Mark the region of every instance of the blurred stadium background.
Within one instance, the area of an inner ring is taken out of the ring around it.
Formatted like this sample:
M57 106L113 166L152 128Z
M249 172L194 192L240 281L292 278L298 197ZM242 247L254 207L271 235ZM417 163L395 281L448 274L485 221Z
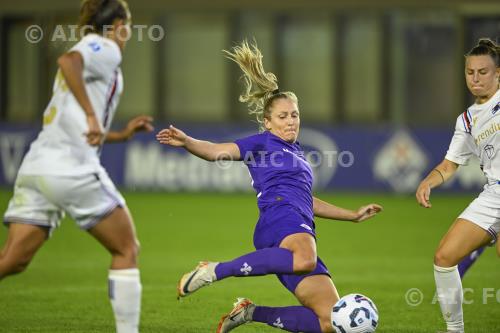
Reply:
M237 98L242 88L239 69L220 52L244 38L256 39L264 55L265 69L277 74L281 90L292 90L299 96L302 124L300 141L307 149L315 168L316 188L327 200L352 208L370 201L383 203L385 212L366 227L318 222L320 253L330 267L341 294L358 291L373 298L381 310L380 332L429 332L441 327L440 313L433 298L432 255L438 241L456 215L466 206L485 182L476 162L461 170L457 177L436 194L433 210L419 209L412 196L419 181L444 156L458 115L472 102L463 79L463 55L483 36L500 42L500 3L496 1L451 0L431 1L403 0L269 1L129 0L135 27L123 57L125 88L115 120L116 128L136 114L153 115L157 130L172 123L196 137L223 142L256 131L257 127ZM251 250L251 234L257 213L246 169L241 164L216 166L155 143L153 134L141 134L128 143L106 146L102 160L115 183L121 187L134 215L142 245L143 284L145 288L142 323L143 332L210 332L234 297L243 295L270 305L296 304L274 277L240 280L229 280L177 305L174 300L176 278L200 259L226 259ZM0 205L5 210L21 159L41 125L41 116L50 97L57 57L75 42L70 25L77 22L79 0L1 0L0 5ZM0 286L0 332L112 332L112 314L104 296L107 258L97 244L66 221L23 275L3 281ZM500 332L500 267L494 249L486 252L463 283L471 289L472 304L465 306L467 332ZM404 297L412 287L423 291L423 303L412 307ZM249 326L240 332L273 332L264 326ZM484 287L491 288L497 297L484 302ZM29 32L35 24L41 31ZM2 242L7 231L0 230Z
M182 125L192 134L215 140L228 140L256 128L238 98L242 86L238 82L239 68L223 57L221 51L243 38L256 39L263 52L266 69L277 74L282 89L295 91L299 97L304 131L301 141L312 150L337 152L343 163L316 163L318 171L317 189L379 190L411 192L423 174L441 159L449 141L456 118L471 102L463 77L463 55L481 37L500 38L500 5L495 1L479 3L472 1L379 1L292 1L272 3L258 0L248 4L229 1L149 1L130 2L135 28L124 55L123 68L126 86L116 118L118 124L137 114L148 114L154 117L159 127L171 123ZM0 109L2 162L0 168L0 184L12 185L22 154L40 126L42 111L50 98L57 57L75 42L78 33L69 26L77 21L79 1L50 1L42 3L26 1L2 1L0 32ZM232 169L226 178L213 182L206 178L220 172L207 172L201 162L151 145L149 136L140 144L108 148L106 163L115 182L126 187L164 190L193 189L233 191L248 187L247 173ZM460 176L450 187L454 189L478 189L483 181L481 174L472 172ZM30 31L35 24L41 31Z

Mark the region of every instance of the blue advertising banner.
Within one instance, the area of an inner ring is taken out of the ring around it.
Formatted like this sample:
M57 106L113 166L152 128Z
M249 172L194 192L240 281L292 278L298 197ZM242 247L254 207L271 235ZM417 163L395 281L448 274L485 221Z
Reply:
M314 171L316 190L385 191L403 193L413 192L422 178L431 169L443 159L452 135L452 129L399 129L379 127L368 128L364 127L302 127L299 140ZM208 162L188 154L182 149L165 146L156 142L154 134L138 134L134 139L126 143L105 145L102 155L102 162L116 185L129 189L173 191L251 191L251 179L244 163L226 161ZM3 125L0 129L0 186L10 186L14 183L18 168L31 141L37 137L37 127L18 127ZM255 128L242 126L188 126L178 126L193 137L216 142L227 142L256 133ZM477 191L484 185L485 179L476 160L471 160L468 166L461 167L455 178L442 187L447 191ZM156 126L157 131L162 127Z

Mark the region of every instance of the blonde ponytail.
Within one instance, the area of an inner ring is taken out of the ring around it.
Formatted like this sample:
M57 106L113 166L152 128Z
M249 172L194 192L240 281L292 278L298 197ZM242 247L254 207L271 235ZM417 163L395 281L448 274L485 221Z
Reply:
M290 98L297 104L297 97L291 92L280 92L277 78L273 73L264 71L262 60L263 57L255 42L250 46L245 39L241 44L232 48L232 52L223 50L226 57L236 63L243 72L243 78L245 82L245 92L239 97L239 101L247 104L249 108L249 114L255 115L258 123L259 123L262 131L263 129L264 118L270 118L270 107L275 99L282 98Z

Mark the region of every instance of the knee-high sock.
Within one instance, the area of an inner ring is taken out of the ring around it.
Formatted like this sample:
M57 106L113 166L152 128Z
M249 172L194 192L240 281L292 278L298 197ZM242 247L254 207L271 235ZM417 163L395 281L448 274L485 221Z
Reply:
M467 256L458 264L458 268L461 279L476 260L477 260L482 253L486 247L482 247L474 251Z
M447 325L447 329L450 331L464 332L464 328L462 304L463 300L463 293L461 281L457 266L446 268L434 265L434 273L437 291L437 295L440 305L442 313Z
M273 327L292 332L317 333L321 333L321 329L318 317L311 309L301 306L279 307L272 307L256 306L251 321L265 323Z
M110 270L108 279L109 283L109 296L115 316L117 333L139 333L139 325L141 301L141 295L142 287L140 281L139 269L124 269L122 270Z
M293 255L291 251L281 248L265 248L245 255L228 262L220 262L214 270L218 281L230 276L235 276L239 277L244 276L254 276L270 274L293 274Z

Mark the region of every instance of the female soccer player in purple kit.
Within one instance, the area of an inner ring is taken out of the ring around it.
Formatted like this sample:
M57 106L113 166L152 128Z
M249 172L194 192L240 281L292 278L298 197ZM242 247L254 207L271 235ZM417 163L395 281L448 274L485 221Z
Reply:
M222 159L243 160L249 169L257 195L260 215L254 234L254 245L257 250L228 262L202 262L193 270L182 277L178 286L178 297L184 297L203 287L231 276L240 277L276 274L282 284L296 296L302 306L278 307L257 306L248 299L240 298L230 313L222 318L217 329L218 333L228 332L238 326L251 321L259 322L288 331L309 333L334 332L330 319L331 310L339 297L326 266L317 255L316 249L314 216L331 219L360 222L372 217L383 209L375 203L364 206L355 211L340 208L312 196L313 177L311 168L304 156L301 147L297 141L300 123L298 100L294 93L279 91L276 76L263 70L262 56L256 45L249 46L246 40L231 52L225 51L227 57L239 65L244 74L246 90L239 100L248 104L251 114L255 114L261 126L262 133L237 140L233 143L218 144L194 139L173 126L158 133L157 138L160 143L185 148L188 152L206 160L213 161Z

